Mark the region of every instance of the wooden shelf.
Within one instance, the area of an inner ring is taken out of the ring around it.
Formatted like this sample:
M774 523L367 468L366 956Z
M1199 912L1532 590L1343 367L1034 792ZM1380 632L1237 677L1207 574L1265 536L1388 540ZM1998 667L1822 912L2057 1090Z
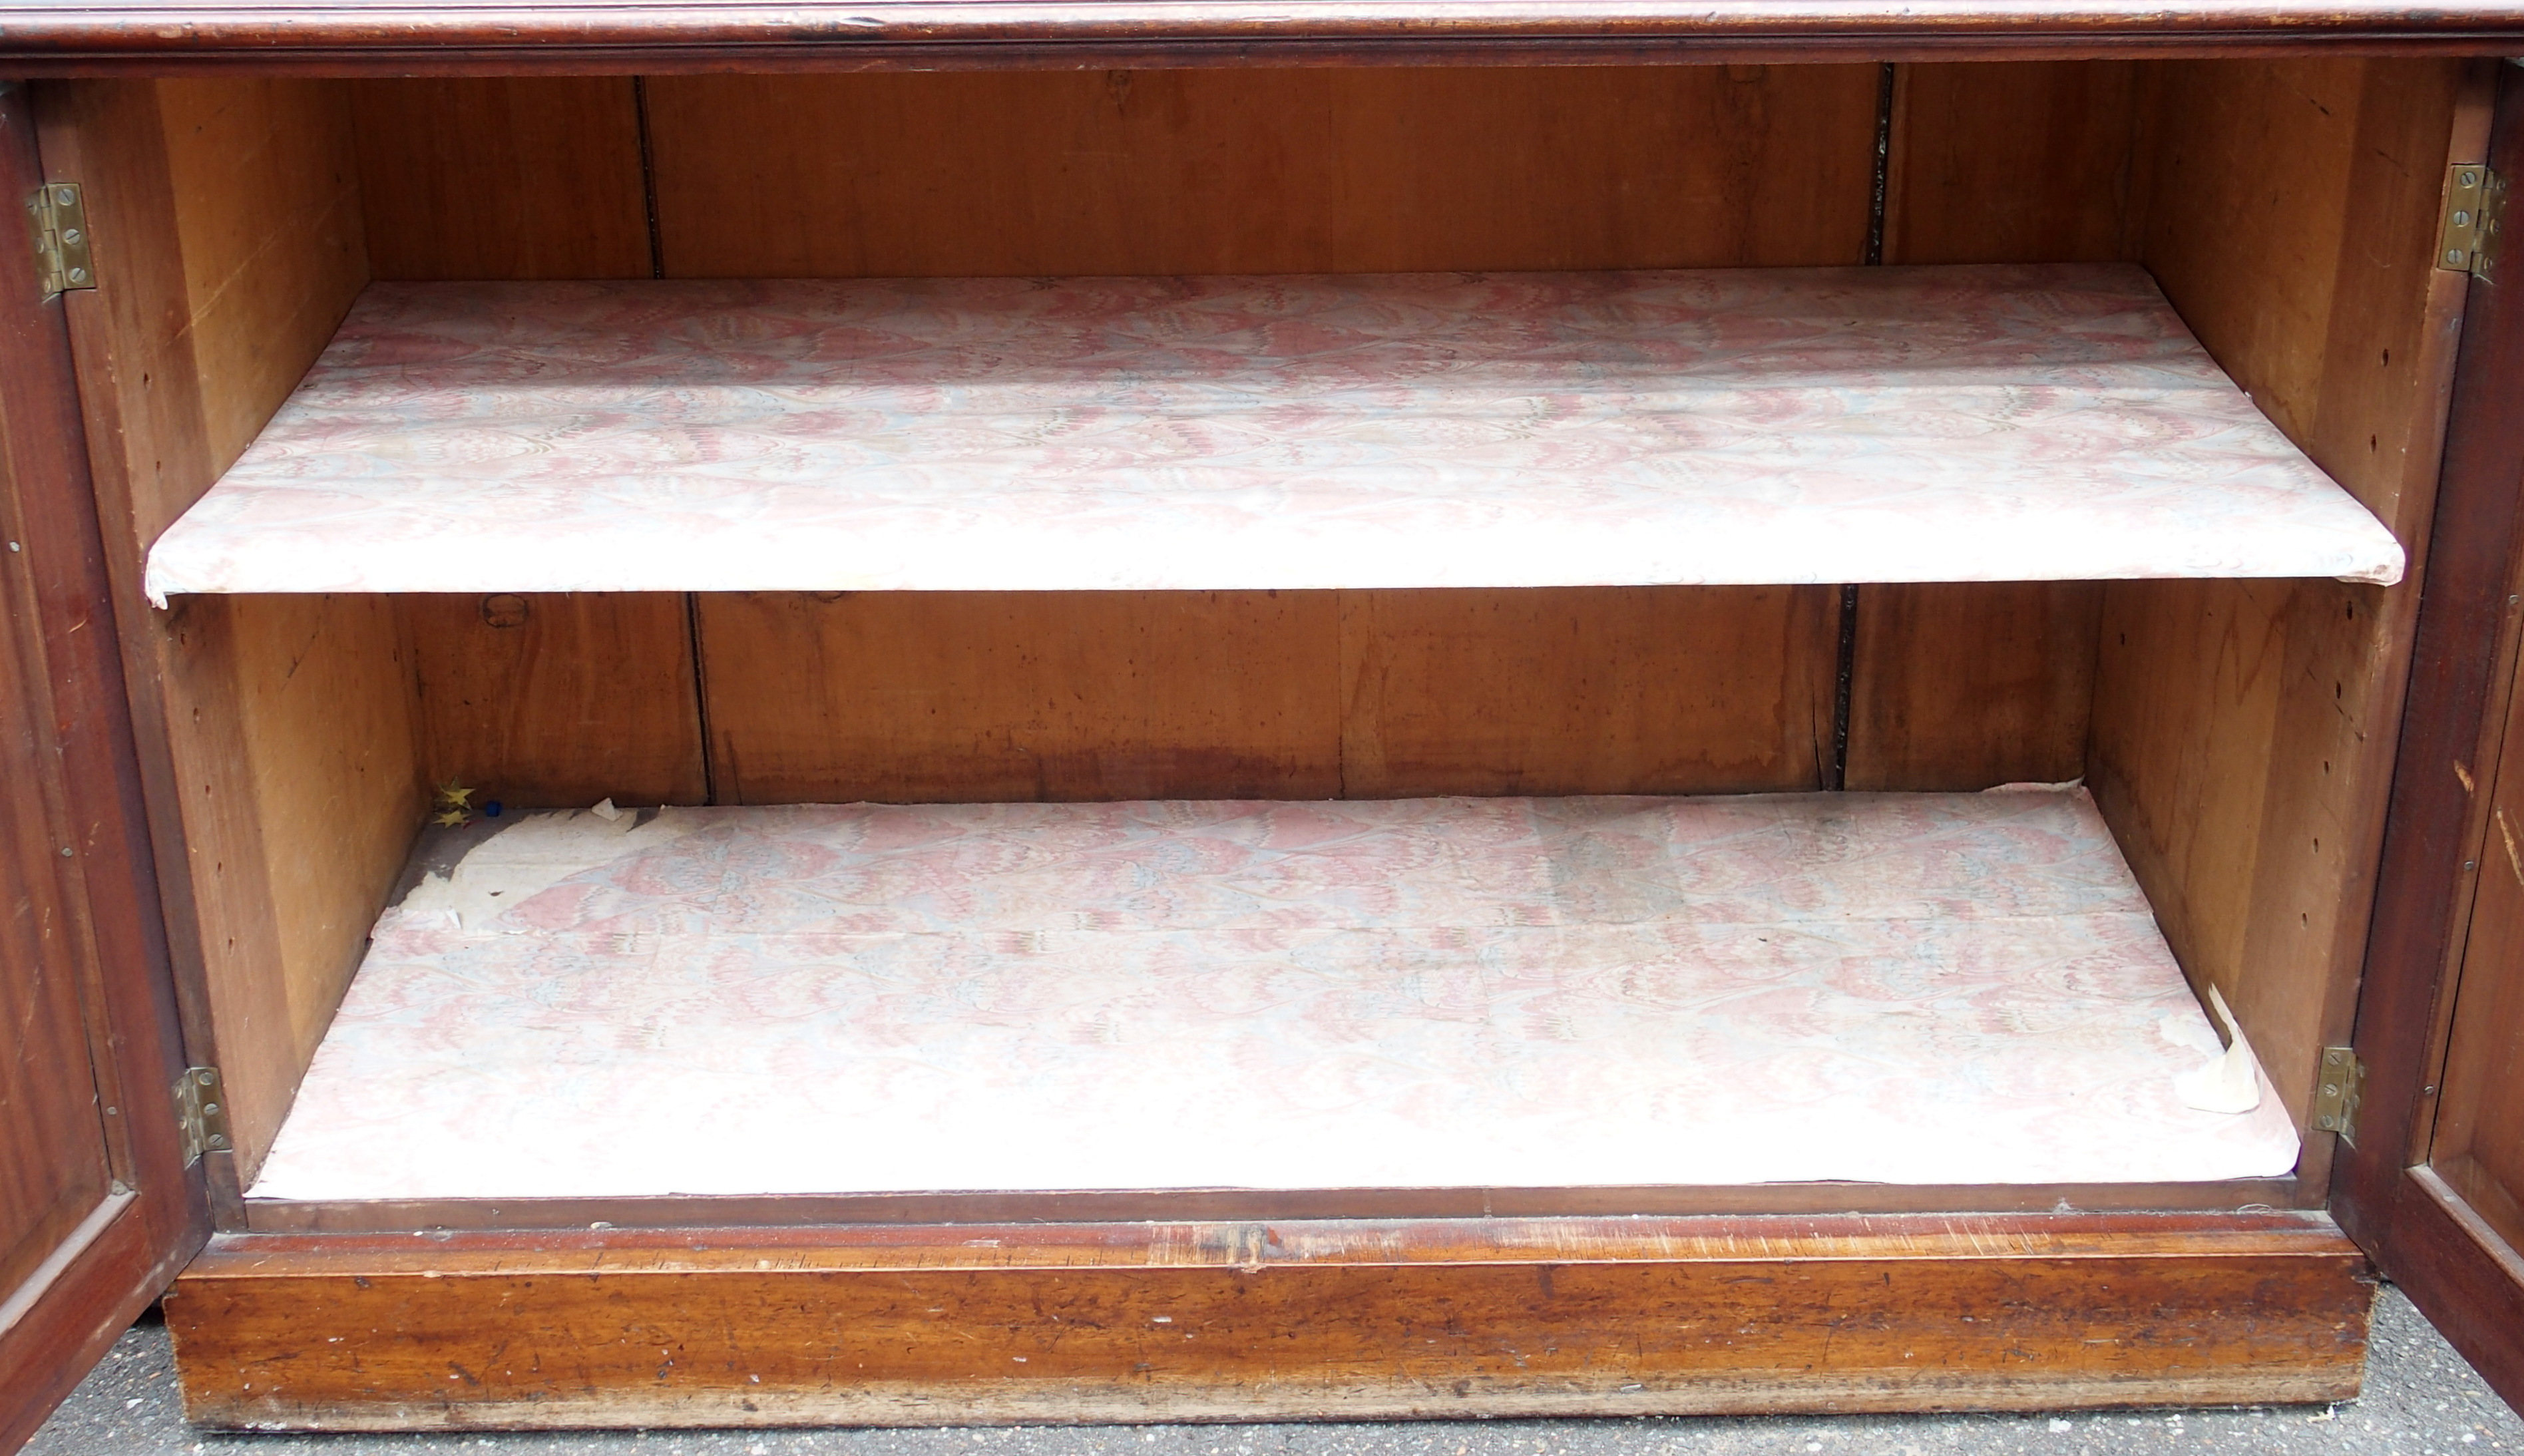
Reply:
M2181 1183L2283 1175L2298 1157L2293 1121L2265 1084L2250 1111L2201 1111L2176 1081L2220 1058L2218 1043L2084 791L2023 788L1979 794L668 808L644 822L564 811L503 828L388 911L252 1191L257 1199L377 1200L1034 1189L1676 1187L1834 1180L1921 1185Z
M2121 265L1570 274L374 285L325 354L244 457L154 545L149 593L861 590L1311 589L2283 576L2397 581L2403 554L2386 527L2303 457L2213 365L2143 271Z

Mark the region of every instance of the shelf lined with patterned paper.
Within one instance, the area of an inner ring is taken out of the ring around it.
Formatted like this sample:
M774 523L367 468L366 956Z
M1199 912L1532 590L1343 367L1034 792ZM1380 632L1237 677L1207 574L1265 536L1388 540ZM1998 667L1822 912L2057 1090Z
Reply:
M246 456L154 544L149 593L863 590L1284 589L2014 580L2267 576L2397 581L2403 553L2384 525L2311 464L2217 368L2141 269L2117 265L1613 273L1135 279L376 284Z

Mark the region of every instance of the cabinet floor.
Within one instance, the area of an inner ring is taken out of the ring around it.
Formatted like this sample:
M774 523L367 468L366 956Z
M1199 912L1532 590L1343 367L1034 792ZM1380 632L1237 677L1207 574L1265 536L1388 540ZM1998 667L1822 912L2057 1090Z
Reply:
M2220 1049L2102 819L2082 789L2029 788L1977 794L727 807L528 815L489 836L388 910L252 1195L323 1200L994 1189L1426 1188L1705 1185L1833 1179L1914 1184L2173 1182L2284 1174L2299 1150L2291 1121L2264 1081L2250 1112L2204 1112L2194 1077Z

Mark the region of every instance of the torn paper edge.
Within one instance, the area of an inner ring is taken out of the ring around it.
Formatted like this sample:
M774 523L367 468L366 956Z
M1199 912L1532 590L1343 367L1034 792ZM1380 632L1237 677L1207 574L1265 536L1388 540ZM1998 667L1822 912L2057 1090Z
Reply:
M2259 1065L2217 986L2209 984L2206 993L2211 1013L2227 1037L2227 1048L2214 1061L2174 1078L2175 1091L2185 1105L2199 1111L2227 1114L2249 1113L2258 1108L2261 1098Z
M644 822L639 814L615 807L609 798L588 809L527 814L475 847L447 873L427 875L378 920L377 931L431 929L483 932L500 916L556 884L617 859L672 842L704 826L695 816L666 806Z

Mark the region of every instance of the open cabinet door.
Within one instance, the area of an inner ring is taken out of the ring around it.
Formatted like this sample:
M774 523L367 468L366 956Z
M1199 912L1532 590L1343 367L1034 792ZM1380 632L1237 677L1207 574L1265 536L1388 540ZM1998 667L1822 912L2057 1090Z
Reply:
M2470 282L2406 709L2354 1045L2364 1084L2334 1190L2342 1223L2508 1401L2524 1410L2524 694L2516 649L2524 604L2524 249L2510 243ZM2502 65L2489 162L2494 175L2524 180L2524 70Z
M0 1068L0 1452L14 1451L205 1239L208 1220L202 1183L184 1145L171 1092L185 1065L140 802L138 776L61 304L43 293L24 221L11 221L0 249L0 1015L11 1036ZM0 83L0 196L15 215L41 179L23 88Z

